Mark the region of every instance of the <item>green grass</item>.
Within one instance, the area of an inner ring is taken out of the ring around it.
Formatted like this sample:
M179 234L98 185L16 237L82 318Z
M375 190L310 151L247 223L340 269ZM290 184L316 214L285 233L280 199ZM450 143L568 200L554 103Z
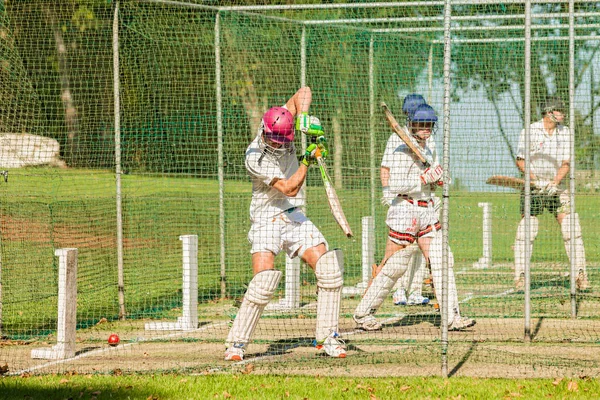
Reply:
M77 247L79 251L78 282L78 313L80 327L90 326L102 318L113 319L118 316L115 175L110 171L32 168L10 171L9 182L0 184L0 200L3 301L3 333L14 338L43 335L56 328L57 263L53 250L64 247ZM126 310L131 317L164 317L164 312L181 305L181 243L178 239L181 234L199 234L199 296L202 302L220 298L220 242L218 180L152 175L123 175L124 262ZM455 256L457 271L471 271L471 266L482 254L482 212L477 203L484 201L492 203L493 227L493 259L495 263L511 263L513 256L511 247L519 217L518 193L481 193L451 192L450 243ZM347 188L338 191L343 207L355 234L350 241L345 237L332 218L322 186L314 180L308 191L308 216L323 232L331 246L344 250L346 283L351 286L361 278L361 217L370 214L369 188ZM249 248L247 233L250 225L248 213L252 185L246 179L225 182L225 253L228 297L236 298L242 295L251 276ZM581 195L576 200L582 221L587 257L592 266L600 262L600 198ZM533 262L552 262L566 267L567 261L558 226L547 213L540 217L540 232L534 249ZM492 272L458 275L460 292L478 292L480 287L511 278L509 267L502 267ZM386 237L385 216L387 209L377 204L376 211L377 260L382 256ZM477 300L485 309L477 309L475 305L466 306L472 314L504 315L506 303L495 300ZM302 278L309 285L314 284L314 275L303 267ZM283 270L284 256L279 256L276 265ZM597 277L594 267L590 273Z
M572 399L596 399L600 393L600 382L595 379L493 379L459 378L446 379L430 377L374 378L339 378L312 376L282 376L245 374L193 376L164 374L149 375L104 376L100 375L80 376L53 376L6 378L0 379L0 399L114 399L243 399L324 399L328 398L343 399L437 399L441 398L456 399L545 399L549 398Z

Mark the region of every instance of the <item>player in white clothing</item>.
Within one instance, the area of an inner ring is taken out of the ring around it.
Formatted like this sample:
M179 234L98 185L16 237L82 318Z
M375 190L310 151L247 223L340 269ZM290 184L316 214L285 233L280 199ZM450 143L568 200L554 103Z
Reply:
M317 302L316 337L315 346L332 357L345 358L346 352L337 332L342 285L343 256L340 250L328 251L327 242L319 230L305 215L302 208L305 203L304 184L309 166L316 161L314 157L318 144L312 144L308 147L299 164L295 154L294 139L296 129L309 135L322 137L323 131L317 118L308 115L311 98L310 87L303 87L296 92L283 107L273 107L264 114L257 136L246 150L245 164L253 184L250 216L252 224L248 237L251 244L252 264L254 276L249 285L226 341L225 361L242 361L248 343L264 309L275 293L282 273L274 269L274 257L283 250L292 258L299 256L314 270L317 280L318 295Z
M436 287L438 300L442 298L441 294L442 260L442 239L439 231L441 227L434 207L433 189L441 180L443 171L437 160L437 155L428 144L437 120L435 112L429 105L423 104L417 107L409 119L408 127L412 136L431 167L427 168L422 162L418 161L406 144L399 144L389 156L389 186L384 189L384 197L390 204L386 220L389 230L384 258L377 269L375 277L356 309L353 317L359 328L370 331L381 329L381 325L373 315L381 305L396 282L405 272L413 252L420 250L430 263L433 276L433 282ZM450 257L448 291L449 330L461 330L474 325L475 321L460 315L456 290Z
M571 257L570 245L572 239L575 245L576 285L578 290L588 290L591 286L587 277L585 253L578 213L570 213L570 195L564 182L570 168L570 137L569 128L563 125L565 107L560 99L550 98L542 107L543 119L530 125L530 178L533 185L530 207L530 231L529 254L532 255L533 243L538 233L538 221L536 216L542 214L545 208L554 215L560 226L567 255ZM517 228L516 238L514 246L515 266L515 288L520 289L524 288L525 242L524 190L521 194L521 220ZM524 129L520 136L516 164L521 172L525 173L525 166ZM575 229L572 236L570 228L572 215L574 219Z
M422 295L423 280L426 274L426 263L420 252L414 252L407 271L396 283L393 289L393 304L405 306L424 305L428 304L430 300ZM381 183L383 188L389 187L389 180L391 164L392 163L391 156L396 148L403 143L396 133L392 133L388 140L381 165L380 172ZM402 111L408 120L417 107L427 103L421 94L409 94L403 99ZM386 205L391 205L391 200L384 197L381 201ZM405 126L401 128L408 132L408 128ZM435 145L432 137L430 140Z

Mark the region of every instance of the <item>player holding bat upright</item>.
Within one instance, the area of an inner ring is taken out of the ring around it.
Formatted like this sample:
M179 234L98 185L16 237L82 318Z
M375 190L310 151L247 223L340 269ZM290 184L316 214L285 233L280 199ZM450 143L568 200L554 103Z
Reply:
M389 228L388 238L384 257L371 284L356 309L353 317L359 328L369 331L378 330L383 327L373 315L381 305L398 279L404 274L413 253L419 249L430 263L438 299L442 299L442 235L438 232L441 227L433 202L433 187L440 183L443 173L434 150L428 146L428 140L431 136L438 118L433 108L425 103L417 107L408 120L408 131L417 144L416 149L431 167L426 167L406 144L401 143L387 155L389 162L389 184L385 195L390 203L386 221ZM461 330L474 325L474 320L460 316L457 294L452 269L453 259L450 255L448 291L449 330Z
M414 252L407 271L396 283L393 289L393 300L395 305L424 305L428 304L430 300L422 295L423 279L426 273L426 264L422 256L419 252ZM390 170L392 162L391 157L395 149L403 143L396 133L392 133L388 140L381 165L380 172L380 177L383 190L383 196L382 201L384 205L390 206L395 196L389 192L389 182ZM421 94L409 94L403 99L402 111L408 120L417 107L427 103ZM436 145L432 137L428 142L428 146ZM408 134L408 128L402 127Z
M570 195L563 181L570 169L570 138L569 129L561 123L564 121L564 105L560 99L549 98L542 107L542 120L530 125L530 177L532 184L530 216L530 233L529 254L532 254L533 244L538 232L538 221L536 216L542 214L545 208L554 215L560 226L567 255L571 257L570 245L573 239L575 244L576 286L578 290L586 290L591 287L587 277L585 253L578 214L570 212ZM524 191L521 191L521 220L518 225L514 247L515 265L515 287L521 290L524 286L525 246ZM524 129L520 136L516 164L521 172L525 172ZM571 236L570 225L572 216L574 220L575 230Z
M226 341L225 361L242 361L246 347L265 307L274 295L282 274L274 269L274 257L283 250L292 258L299 256L314 270L318 286L316 329L316 347L332 357L345 358L346 352L337 332L342 285L343 256L340 250L328 250L327 242L319 230L305 215L302 208L305 203L304 184L309 166L316 162L315 156L318 145L313 143L307 149L299 164L296 156L293 141L295 133L295 117L298 116L296 128L308 135L322 136L323 131L316 119L307 115L311 101L311 91L309 87L303 87L296 92L283 107L272 107L264 115L256 137L246 150L245 164L253 184L250 216L252 224L248 237L251 244L252 264L254 276L250 283Z

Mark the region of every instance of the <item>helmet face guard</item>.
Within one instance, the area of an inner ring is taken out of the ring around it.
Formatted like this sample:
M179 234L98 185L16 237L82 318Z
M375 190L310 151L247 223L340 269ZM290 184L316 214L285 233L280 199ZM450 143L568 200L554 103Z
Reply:
M294 149L293 142L295 134L294 121L293 115L286 109L282 107L273 107L266 112L263 116L260 130L260 134L259 144L265 153L278 158L287 153L292 153Z
M415 131L420 128L427 127L431 130L432 136L436 131L438 118L437 117L434 109L430 106L426 104L422 104L417 107L412 114L408 117L410 131L413 136L417 136Z

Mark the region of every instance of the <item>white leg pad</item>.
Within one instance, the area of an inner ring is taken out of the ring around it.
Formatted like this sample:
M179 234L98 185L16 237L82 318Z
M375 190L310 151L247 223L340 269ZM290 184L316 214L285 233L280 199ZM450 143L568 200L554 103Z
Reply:
M573 215L575 223L575 228L573 238L575 245L575 258L576 256L575 264L577 270L583 270L586 274L586 259L584 246L582 238L582 233L578 214L574 213ZM567 214L564 218L561 225L561 230L567 255L571 260L571 234L570 230L571 220L571 214Z
M261 315L265 307L274 295L282 275L282 271L272 270L265 270L256 274L250 282L242 303L227 338L226 345L228 348L234 344L248 344L257 325Z
M415 252L411 261L413 270L412 279L409 286L408 295L410 295L414 293L419 296L422 296L422 291L423 283L426 267L426 262L421 252Z
M530 241L527 245L525 242L525 218L521 219L517 228L516 237L514 245L515 271L515 279L518 279L523 272L524 274L525 265L526 261L525 255L527 247L530 257L533 251L533 244L538 232L538 219L534 216L530 216Z
M411 293L416 292L421 296L422 290L423 271L420 267L425 267L424 259L421 252L415 251L412 256L407 270L396 283L393 288L395 290L404 290L407 296Z
M355 311L354 316L358 318L362 318L375 312L381 305L398 279L405 273L408 267L412 254L417 250L417 246L409 246L394 253L387 261L377 276L373 280Z
M437 232L435 237L431 242L429 250L430 261L430 265L432 273L433 283L437 300L441 311L443 294L442 275L442 236L441 232ZM451 322L456 315L460 316L460 314L455 277L453 268L454 264L454 257L452 252L449 248L448 263L448 320Z
M341 291L343 284L343 252L339 249L335 249L325 253L318 259L315 270L318 291L317 306L316 337L317 341L323 340L333 332L337 332L339 319L341 296Z

